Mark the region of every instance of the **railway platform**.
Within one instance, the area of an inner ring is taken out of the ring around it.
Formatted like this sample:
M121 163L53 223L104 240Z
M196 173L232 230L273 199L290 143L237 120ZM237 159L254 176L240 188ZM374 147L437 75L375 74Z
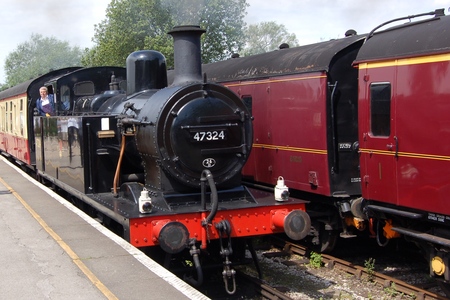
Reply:
M208 298L149 258L139 250L109 231L46 187L39 184L0 155L0 237L1 241L0 252L0 283L1 299L141 299L208 299Z

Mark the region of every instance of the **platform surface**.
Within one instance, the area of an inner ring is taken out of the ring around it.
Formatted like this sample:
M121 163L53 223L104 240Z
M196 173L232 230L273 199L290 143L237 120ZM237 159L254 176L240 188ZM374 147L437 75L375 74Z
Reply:
M1 299L128 299L178 299L210 299L205 296L149 258L139 250L106 229L101 225L63 199L48 188L41 185L0 156L0 266L0 283Z

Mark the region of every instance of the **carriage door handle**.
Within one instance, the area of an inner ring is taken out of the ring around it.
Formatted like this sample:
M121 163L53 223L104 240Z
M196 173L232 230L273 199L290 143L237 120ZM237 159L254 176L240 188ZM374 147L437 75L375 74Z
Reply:
M395 157L398 158L398 152L399 146L398 137L396 136L394 136L395 144Z
M392 137L394 138L395 144L395 157L398 157L398 137L396 136ZM387 149L389 150L393 150L394 146L391 142L390 144L387 144Z

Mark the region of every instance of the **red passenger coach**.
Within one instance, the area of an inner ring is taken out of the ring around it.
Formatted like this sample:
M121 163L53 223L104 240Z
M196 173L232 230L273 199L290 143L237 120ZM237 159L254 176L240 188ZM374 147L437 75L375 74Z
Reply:
M358 156L353 146L357 139L356 120L356 103L357 99L355 75L357 71L351 65L364 38L352 36L345 39L331 41L289 49L283 49L250 57L239 58L204 66L204 70L210 79L221 82L241 96L244 102L250 102L254 119L254 143L251 155L243 171L243 175L258 183L275 184L279 175L283 177L287 186L294 189L330 197L348 196L360 193L358 172L353 167L358 165ZM349 148L341 151L338 147ZM339 123L339 127L332 125Z
M346 38L293 48L285 48L275 51L248 57L237 58L202 66L209 79L222 83L236 92L252 111L254 118L254 142L252 152L243 171L244 178L253 183L273 186L280 175L293 195L306 199L316 199L308 204L308 212L313 218L313 225L318 230L314 232L314 244L320 244L321 251L333 248L339 230L345 226L343 235L349 235L346 225L337 215L347 218L351 224L357 223L349 212L352 203L359 203L361 194L360 185L357 120L357 70L352 64L365 37L352 35Z
M450 83L450 17L441 15L427 21L413 23L369 36L359 53L355 63L359 69L359 132L361 159L362 194L367 203L366 208L370 217L387 220L392 225L384 226L385 237L389 239L401 235L409 237L421 246L430 257L430 274L450 281L449 263L450 239L449 227L450 223Z
M341 237L354 237L365 233L375 237L380 246L386 246L389 240L403 236L423 249L430 264L430 274L448 283L450 279L450 120L450 16L445 16L444 9L397 19L381 24L368 34L286 49L205 65L203 69L209 78L231 88L252 107L254 119L254 148L243 173L253 183L270 186L276 182L278 176L282 176L292 193L308 201L307 210L312 222L312 243L324 251L332 250L338 233ZM410 22L377 30L391 23L403 20Z
M24 162L31 163L30 158L30 148L28 142L28 137L25 119L26 117L27 95L24 93L3 99L0 103L0 113L1 117L0 130L0 146L2 150Z
M331 190L327 168L328 162L326 139L318 138L326 136L326 99L327 95L322 87L327 85L326 73L321 72L314 72L305 74L293 75L280 78L275 77L251 82L231 83L226 85L244 96L252 97L254 102L253 113L255 117L255 142L249 162L243 170L244 174L259 182L276 183L278 176L282 175L287 185L292 188L330 195ZM294 103L297 95L302 95L302 108ZM301 165L311 172L300 172L297 167ZM254 86L258 86L259 91L253 92ZM318 182L319 178L323 182L319 186Z
M360 94L359 92L361 169L363 180L362 190L364 198L425 211L429 214L427 219L450 223L450 217L439 218L436 214L450 215L450 142L450 50L448 29L450 24L449 18L437 18L421 25L407 26L378 35L370 36L360 51L356 63L359 69ZM383 44L383 47L372 47L376 44Z

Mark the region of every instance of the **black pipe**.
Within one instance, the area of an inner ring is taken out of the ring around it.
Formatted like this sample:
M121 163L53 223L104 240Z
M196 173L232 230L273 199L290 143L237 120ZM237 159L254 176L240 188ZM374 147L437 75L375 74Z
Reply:
M190 253L192 256L197 275L197 280L196 280L192 277L188 277L185 275L183 279L192 286L197 287L201 286L203 283L203 272L199 258L200 249L197 248L195 244L196 240L194 239L190 241L191 247Z
M93 192L93 178L92 159L92 149L91 136L91 132L90 123L87 123L86 125L87 129L87 133L88 155L88 161L89 179L89 186L88 188L90 192Z
M214 180L212 173L208 170L204 170L202 173L202 178L206 178L210 187L211 191L211 207L212 205L211 211L207 218L203 221L202 222L202 226L206 226L211 223L212 220L215 216L218 210L218 195Z

